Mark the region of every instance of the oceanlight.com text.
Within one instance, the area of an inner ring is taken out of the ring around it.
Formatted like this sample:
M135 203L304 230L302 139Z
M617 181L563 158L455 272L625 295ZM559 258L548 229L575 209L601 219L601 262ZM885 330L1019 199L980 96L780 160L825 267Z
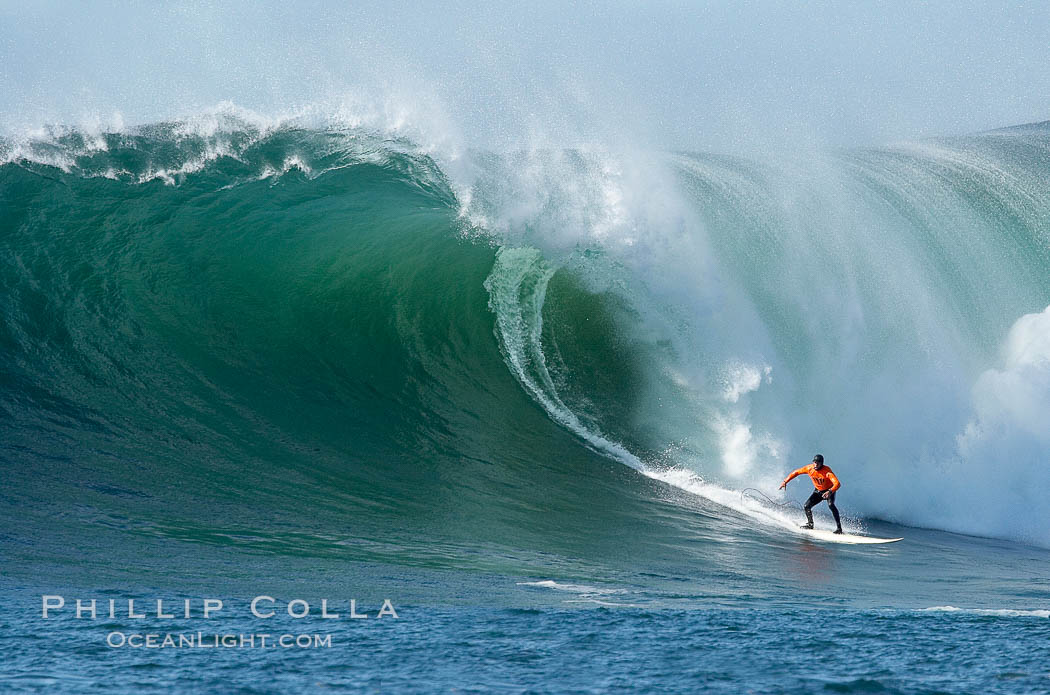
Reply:
M272 634L268 633L210 634L199 632L169 633L128 633L113 631L106 636L106 646L113 648L154 649L222 649L265 648L304 649L332 648L332 634Z

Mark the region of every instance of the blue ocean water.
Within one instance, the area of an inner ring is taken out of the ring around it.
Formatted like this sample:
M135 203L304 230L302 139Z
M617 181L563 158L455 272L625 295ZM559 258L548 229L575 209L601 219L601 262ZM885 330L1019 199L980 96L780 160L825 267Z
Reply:
M495 609L404 606L398 621L318 627L318 620L268 625L267 630L331 635L332 648L285 648L107 649L103 636L119 631L140 635L145 630L198 629L174 620L161 627L112 620L90 630L64 621L50 630L65 646L61 651L37 643L35 658L4 644L10 659L2 682L6 692L93 692L105 681L110 692L274 692L307 691L362 692L727 692L934 693L985 692L1046 693L1048 677L1045 643L1049 631L1046 617L800 608L709 609L579 608L542 607ZM256 633L258 627L227 620L221 629L227 634Z
M1004 543L962 539L944 533L916 532L920 541L866 553L801 541L741 552L763 554L786 576L761 578L722 557L717 569L691 563L673 553L654 553L652 569L610 561L610 567L564 569L558 579L313 558L293 559L187 548L157 564L124 565L107 581L94 578L75 583L57 578L27 586L16 575L37 575L40 562L5 579L0 647L5 655L2 681L4 692L417 692L739 692L1034 693L1047 691L1050 611L1009 607L1046 604L1046 553ZM75 616L75 599L96 600L97 618ZM204 599L222 599L223 607L210 618L203 617ZM129 593L125 586L154 585L159 574L170 587ZM60 595L68 604L42 617L44 591L52 605ZM397 617L376 615L386 597ZM711 543L698 539L680 549L699 551ZM253 597L264 597L258 609L266 618L251 615ZM354 611L367 619L350 618L349 598L355 598ZM142 618L128 618L127 599ZM307 641L274 644L283 636ZM190 600L190 618L183 617L184 600ZM115 618L107 617L109 601L114 601ZM326 610L339 618L321 617L322 599ZM156 618L156 599L167 617ZM745 533L732 545L749 545Z
M105 131L58 127L0 141L0 646L0 690L16 692L494 691L499 692L1046 692L1050 570L1047 448L1050 381L1050 131L1044 124L888 147L814 152L791 162L717 154L544 149L445 155L388 133L340 122L266 121L232 108L199 118ZM819 449L844 483L838 499L849 531L905 540L885 547L826 544L800 535L802 479L780 495L777 484ZM107 643L113 634L331 634L332 644L318 648L141 648ZM216 617L74 617L77 598L118 606L222 599L226 608ZM350 598L374 615L388 598L398 617L330 620L316 615L323 598L346 614ZM247 607L254 596L273 596L278 615L256 618ZM44 595L65 598L54 618L41 617ZM298 599L314 612L299 620L279 611Z

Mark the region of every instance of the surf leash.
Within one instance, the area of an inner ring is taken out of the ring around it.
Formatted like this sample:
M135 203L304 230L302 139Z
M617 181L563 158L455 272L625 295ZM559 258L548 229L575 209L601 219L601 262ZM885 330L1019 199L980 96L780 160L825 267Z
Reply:
M742 498L748 498L760 503L764 502L768 505L782 509L796 510L805 513L801 503L796 501L782 502L778 502L772 499L760 490L753 488L745 488L741 493Z

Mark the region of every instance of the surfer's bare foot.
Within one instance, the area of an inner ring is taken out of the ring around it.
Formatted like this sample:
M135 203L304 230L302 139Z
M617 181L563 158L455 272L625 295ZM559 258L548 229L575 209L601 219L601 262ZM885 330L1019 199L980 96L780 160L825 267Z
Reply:
M842 534L844 533L842 528L838 528L832 533L837 534Z
M810 530L812 530L814 527L812 523L808 523L803 525L799 528Z

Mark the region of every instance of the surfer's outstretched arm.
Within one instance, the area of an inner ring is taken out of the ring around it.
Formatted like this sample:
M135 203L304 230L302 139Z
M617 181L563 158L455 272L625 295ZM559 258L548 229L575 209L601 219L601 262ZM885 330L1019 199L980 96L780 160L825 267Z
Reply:
M802 474L806 473L807 465L794 471L785 478L781 485L779 489L785 489L787 484L793 479L798 476Z

